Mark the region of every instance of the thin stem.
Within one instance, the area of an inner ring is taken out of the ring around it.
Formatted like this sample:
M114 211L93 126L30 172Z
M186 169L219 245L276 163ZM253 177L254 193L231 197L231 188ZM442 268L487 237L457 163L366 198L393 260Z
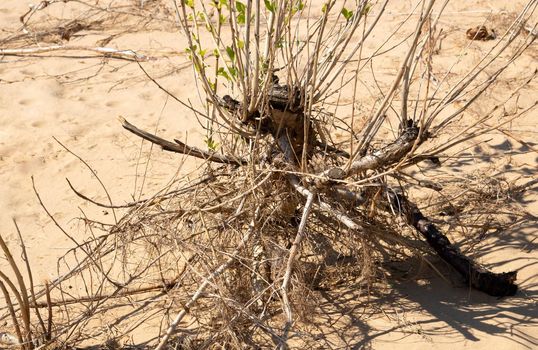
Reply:
M205 279L200 285L188 302L184 304L183 308L177 315L170 325L165 334L155 349L156 350L163 350L170 338L174 333L177 327L181 321L189 311L189 310L202 295L206 288L232 264L241 250L250 239L255 232L256 225L260 210L259 206L255 212L254 217L250 223L248 231L241 241L238 246L230 256L209 275Z
M304 238L305 230L308 219L312 206L315 195L313 192L308 193L297 233L293 243L289 251L289 256L287 262L286 269L282 284L280 289L282 294L284 312L287 320L284 329L280 347L281 349L286 347L286 343L289 331L293 323L293 319L291 307L288 296L288 289L291 278L294 263L300 244Z

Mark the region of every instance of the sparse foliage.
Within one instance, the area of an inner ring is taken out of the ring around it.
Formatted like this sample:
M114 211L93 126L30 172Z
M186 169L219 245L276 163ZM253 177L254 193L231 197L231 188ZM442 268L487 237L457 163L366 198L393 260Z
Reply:
M341 283L352 288L370 287L380 279L383 261L435 252L460 272L471 286L497 296L511 295L516 292L515 273L493 273L460 253L442 232L453 227L425 215L433 213L421 204L421 192L430 191L444 211L457 209L462 227L480 215L471 204L493 198L493 188L502 188L503 197L525 189L490 183L479 183L470 175L464 182L475 191L451 200L444 189L464 183L459 177L430 177L416 170L425 162L437 163L460 152L467 143L536 109L536 102L509 114L501 112L501 105L518 97L519 88L506 96L504 100L454 134L451 130L478 99L495 86L496 81L536 40L535 29L522 31L538 4L530 0L504 33L500 33L476 66L459 67L467 47L447 70L437 70L434 58L444 35L439 27L447 1L418 0L400 25L386 32L382 27L390 0L327 1L323 5L299 0L209 1L177 0L172 3L178 23L188 42L187 50L205 105L191 108L195 117L204 120L207 150L165 140L140 129L122 118L125 129L170 151L204 159L196 180L179 177L153 197L119 206L92 201L95 205L123 212L113 226L83 218L91 237L68 252L61 262L66 274L47 285L47 303L34 300L44 292L18 300L25 324L16 331L21 341L30 341L30 306L55 308L61 316L53 336L39 315L46 343L59 339L70 344L113 333L128 334L145 322L163 323L150 342L162 350L175 343L182 348L208 348L214 344L234 348L257 344L288 348L292 341L303 345L313 341L296 330L315 312L318 291ZM402 46L404 54L398 57L398 70L391 72L388 84L379 84L374 65ZM107 330L92 328L92 320L103 319L111 308L119 310ZM340 115L342 89L351 90L347 117ZM65 286L80 284L83 296L71 296ZM367 78L378 90L368 94L359 87ZM520 86L533 82L537 72L530 72ZM490 203L492 207L509 206L513 203ZM79 198L90 199L72 187ZM139 1L140 9L152 2ZM15 291L26 294L25 285Z

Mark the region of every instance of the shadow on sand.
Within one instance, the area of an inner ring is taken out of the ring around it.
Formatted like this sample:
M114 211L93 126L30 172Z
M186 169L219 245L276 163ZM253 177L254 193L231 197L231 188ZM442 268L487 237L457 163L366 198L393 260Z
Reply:
M420 349L432 347L439 348L470 346L482 340L496 348L537 349L538 345L538 257L535 252L538 247L538 241L533 239L538 231L538 220L532 215L523 214L510 224L510 229L490 233L474 247L472 257L478 261L491 261L484 264L497 273L514 269L518 271L518 284L520 289L515 296L499 299L471 289L465 285L460 276L438 257L427 257L444 278L418 259L390 263L386 265L388 273L385 292L372 291L370 297L358 292L360 287L337 291L322 292L322 302L319 306L319 314L324 315L314 323L315 343L311 348L330 349L364 349L375 348L383 343L390 348L401 346ZM464 252L471 245L464 240L459 245Z

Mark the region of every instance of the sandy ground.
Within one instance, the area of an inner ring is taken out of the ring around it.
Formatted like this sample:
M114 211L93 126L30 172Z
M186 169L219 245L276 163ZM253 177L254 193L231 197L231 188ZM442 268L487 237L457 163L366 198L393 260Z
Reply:
M87 167L76 157L61 146L60 142L85 161L95 170L114 203L120 204L144 197L165 186L183 159L150 147L122 129L117 117L121 115L141 127L169 137L179 138L201 147L204 138L193 115L153 84L135 63L118 59L105 59L91 52L50 52L39 57L0 57L0 232L14 249L17 245L12 217L16 219L22 231L37 281L56 278L56 259L73 246L73 242L60 231L41 208L32 187L31 176L46 207L75 240L83 240L85 233L82 223L74 218L87 215L109 223L114 223L114 212L91 206L73 194L65 179L69 179L78 190L99 202L107 202L106 193ZM538 193L536 187L525 195L519 204L532 215L509 231L490 235L477 247L475 257L496 271L519 269L518 280L522 290L515 298L500 300L469 290L454 280L449 284L426 267L410 278L396 275L389 282L393 292L381 298L373 298L367 312L357 306L353 292L339 290L324 294L326 302L319 306L327 311L327 319L314 321L311 332L319 335L319 346L326 348L357 348L390 349L404 346L415 349L436 348L503 349L538 348L538 267L536 253L538 229ZM160 29L154 25L134 33L122 33L109 41L106 46L134 50L157 58L143 65L149 73L174 94L186 100L198 101L193 75L183 51L186 43L169 22ZM538 116L535 111L511 125L512 132L522 143L499 133L489 135L481 146L482 158L507 176L527 181L536 177L538 164ZM524 1L481 1L470 4L463 0L452 1L443 23L448 36L436 63L441 64L458 50L454 44L463 40L466 28L483 23L491 14L510 13L521 7ZM0 5L0 38L20 27L19 16L27 10L27 3L19 0L3 0ZM508 73L503 88L514 89L517 82L513 80L538 68L536 44ZM71 39L70 44L93 46L99 40L122 31L108 27L84 31ZM43 12L52 17L67 18L88 9L80 5L56 4ZM389 19L397 22L410 6L407 1L389 11ZM537 85L523 88L521 105L536 99ZM384 63L387 75L398 66L398 56L394 55ZM470 52L477 60L489 44L476 45ZM471 115L488 110L490 101L473 108ZM197 163L188 161L182 171L194 170ZM448 162L448 171L467 165ZM151 162L146 161L151 151Z

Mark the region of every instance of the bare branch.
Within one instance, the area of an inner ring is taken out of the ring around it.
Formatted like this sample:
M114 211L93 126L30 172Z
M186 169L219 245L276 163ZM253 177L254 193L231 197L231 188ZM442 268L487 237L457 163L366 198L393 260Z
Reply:
M514 283L517 277L517 271L513 271L504 273L494 273L480 265L461 253L449 240L430 220L425 217L415 204L411 202L403 195L397 195L388 191L391 207L398 213L403 215L408 224L412 226L425 237L429 245L436 251L439 256L458 271L466 280L471 286L490 295L499 297L514 295L517 291L518 287Z
M189 310L196 302L200 298L202 294L209 285L230 266L235 259L237 255L255 232L258 217L260 208L258 207L251 222L247 233L245 234L237 248L230 255L223 264L219 265L204 281L190 299L184 306L182 311L178 313L176 317L170 325L166 332L165 336L161 340L155 350L163 350L168 341L185 315L189 312Z
M105 57L135 61L147 61L156 60L157 58L137 53L131 50L121 50L105 47L69 46L63 45L54 45L50 46L29 48L7 49L0 49L0 55L9 56L17 56L32 55L56 51L88 51L97 53Z
M238 159L216 153L215 152L211 153L192 146L189 146L174 138L175 143L166 140L138 128L130 123L124 117L119 117L119 119L125 129L142 138L160 146L164 150L187 155L213 162L229 164L242 165L247 164L247 160Z

